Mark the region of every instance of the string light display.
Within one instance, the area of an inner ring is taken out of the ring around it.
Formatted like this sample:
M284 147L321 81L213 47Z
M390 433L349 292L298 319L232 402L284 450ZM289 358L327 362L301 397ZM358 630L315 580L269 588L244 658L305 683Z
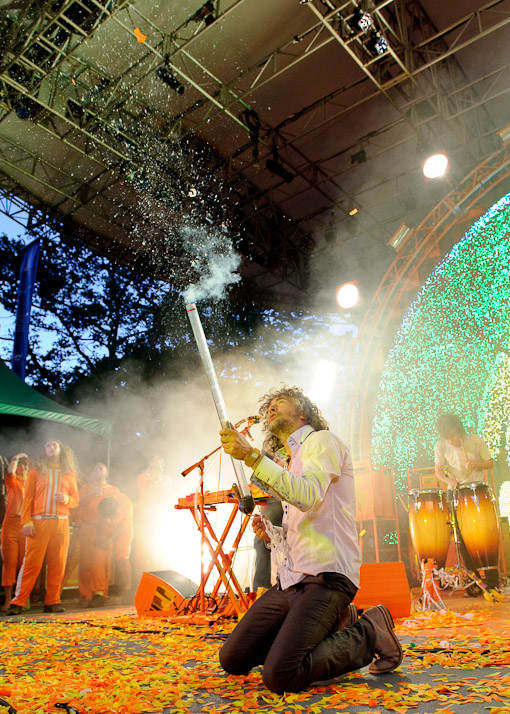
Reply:
M397 488L407 488L406 469L433 465L434 443L438 437L435 426L438 415L447 412L457 413L468 430L481 434L489 445L492 455L496 457L506 436L510 411L510 370L508 366L510 333L510 194L507 194L488 210L434 270L422 287L403 320L391 348L379 386L372 432L372 458L375 465L395 468Z

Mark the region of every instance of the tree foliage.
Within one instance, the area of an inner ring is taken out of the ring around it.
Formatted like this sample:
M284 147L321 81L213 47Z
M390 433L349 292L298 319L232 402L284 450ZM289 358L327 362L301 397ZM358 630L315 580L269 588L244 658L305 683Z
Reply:
M85 381L99 389L105 375L118 373L118 382L125 385L126 371L123 367L129 361L129 374L141 381L150 381L152 377L176 377L184 364L197 359L182 298L173 286L114 262L78 242L66 242L58 235L40 235L41 249L31 318L27 370L28 381L34 386L53 395L65 392L70 396ZM20 262L19 251L28 242L22 238L4 238L0 245L0 302L7 311L14 314L16 310ZM253 317L234 314L224 319L222 304L218 304L204 308L203 319L208 335L223 349L233 345L245 334L250 332ZM7 342L2 353L6 359L12 343Z
M170 431L168 405L181 384L204 376L181 294L173 285L114 262L94 252L87 246L47 231L40 235L41 248L30 328L27 382L59 402L89 415L110 419L115 423L115 462L130 469L132 456L143 460L147 449L166 442ZM200 315L220 380L232 380L241 390L247 386L260 395L279 382L293 383L310 382L322 359L337 360L345 326L340 318L274 310L224 301L199 302ZM0 240L0 304L13 316L16 310L20 262L19 250L38 233L34 230L24 238ZM12 334L3 341L2 356L8 360L12 349ZM183 414L192 410L189 404Z

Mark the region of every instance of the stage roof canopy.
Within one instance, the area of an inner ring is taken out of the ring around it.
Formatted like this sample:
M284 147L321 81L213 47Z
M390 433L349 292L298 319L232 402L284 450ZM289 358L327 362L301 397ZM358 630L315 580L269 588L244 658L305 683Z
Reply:
M238 239L243 280L234 290L234 296L276 306L304 307L326 295L334 307L334 286L354 278L368 297L373 292L395 257L396 235L418 225L453 186L508 140L510 77L510 0L446 2L439 0L185 0L176 3L150 0L0 0L0 188L5 212L12 216L26 204L34 208L32 220L42 220L37 207L65 221L70 235L80 235L99 250L126 264L147 261L171 229L188 213L203 210L204 219L220 226L224 219ZM426 180L420 165L427 151L446 149L450 164L445 180ZM437 248L437 261L476 218L471 212ZM499 196L491 195L476 210L481 215ZM423 278L433 263L423 265ZM176 246L175 266L181 257ZM498 187L501 196L509 187Z

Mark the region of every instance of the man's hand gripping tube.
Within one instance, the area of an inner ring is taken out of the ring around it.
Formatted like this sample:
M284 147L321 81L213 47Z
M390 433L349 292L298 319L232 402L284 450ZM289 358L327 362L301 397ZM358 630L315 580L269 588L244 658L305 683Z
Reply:
M222 428L232 428L227 412L207 343L199 315L195 303L186 304L186 308L203 366L206 372L212 396ZM234 483L234 490L239 501L239 508L243 513L250 514L254 509L254 501L248 486L241 462L232 458L232 464L235 472L237 483L237 489Z

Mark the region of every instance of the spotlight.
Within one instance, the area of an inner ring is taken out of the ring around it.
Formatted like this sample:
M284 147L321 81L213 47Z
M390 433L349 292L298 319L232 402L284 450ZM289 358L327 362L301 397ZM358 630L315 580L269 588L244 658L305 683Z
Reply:
M27 107L22 104L20 104L16 109L16 115L21 119L27 119L31 117L31 113L28 107Z
M374 54L379 55L383 55L387 51L388 47L388 43L385 37L374 31L371 35L367 43L368 50Z
M438 178L444 175L448 166L448 158L444 152L440 152L432 155L427 158L423 166L423 172L426 178Z
M366 32L373 27L373 23L372 16L367 12L358 7L355 11L352 18L352 25L354 29L362 32Z
M174 90L177 94L182 95L185 90L184 86L166 66L160 66L156 71L157 76L161 79L161 81Z
M336 301L338 306L342 309L349 309L355 306L359 299L359 291L357 281L352 281L338 287L336 291Z
M18 118L25 120L28 119L34 119L42 111L42 107L30 97L23 96L16 99L13 103L13 107Z
M266 168L273 174L282 178L284 182L289 183L295 178L294 174L293 174L286 170L284 166L281 165L277 159L272 158L266 160Z
M210 0L207 1L195 14L192 19L196 21L204 21L205 25L209 26L217 19L214 13L214 3Z
M351 165L356 163L360 164L366 162L367 158L365 149L362 149L358 151L351 155Z

